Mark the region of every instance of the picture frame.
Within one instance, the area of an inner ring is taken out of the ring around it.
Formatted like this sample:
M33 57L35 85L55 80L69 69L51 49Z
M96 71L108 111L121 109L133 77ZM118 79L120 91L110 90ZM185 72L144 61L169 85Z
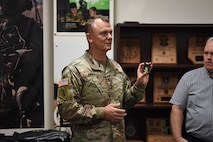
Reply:
M54 17L54 34L55 36L59 35L69 35L80 36L85 35L84 30L85 32L85 25L86 20L89 16L89 10L91 7L95 7L97 12L97 14L109 17L110 23L112 26L113 24L113 14L114 4L114 0L100 0L96 2L95 2L91 0L54 0L54 11L53 9ZM70 11L70 5L71 3L75 3L78 11L80 11L82 14L84 18L83 22L79 22L79 18L78 20L75 20L75 18L71 18L68 16ZM81 24L82 23L83 23L85 24Z

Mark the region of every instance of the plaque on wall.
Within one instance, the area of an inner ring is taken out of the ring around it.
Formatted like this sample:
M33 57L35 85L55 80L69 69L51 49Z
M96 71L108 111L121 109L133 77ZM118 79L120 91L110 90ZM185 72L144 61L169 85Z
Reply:
M121 38L120 44L121 50L120 56L119 59L120 63L140 63L140 57L141 59L140 54L141 56L140 51L140 38Z
M152 63L155 64L177 64L177 58L176 41L176 35L173 33L154 33L152 36Z
M207 40L207 34L201 33L197 33L193 34L189 37L188 42L188 59L194 64L203 64L203 52L206 40Z
M154 86L153 103L168 103L170 100L173 94L174 90L175 89L178 82L178 80L177 73L175 72L155 72L154 77Z

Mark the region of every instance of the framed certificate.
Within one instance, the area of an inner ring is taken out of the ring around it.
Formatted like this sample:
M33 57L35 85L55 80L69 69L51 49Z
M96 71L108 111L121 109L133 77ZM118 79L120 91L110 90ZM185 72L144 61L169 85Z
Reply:
M207 34L201 33L197 33L193 34L189 37L188 42L188 59L194 64L203 64L203 54L205 43L207 39Z
M176 35L173 33L154 33L152 36L152 63L155 64L177 64L177 59L176 42Z

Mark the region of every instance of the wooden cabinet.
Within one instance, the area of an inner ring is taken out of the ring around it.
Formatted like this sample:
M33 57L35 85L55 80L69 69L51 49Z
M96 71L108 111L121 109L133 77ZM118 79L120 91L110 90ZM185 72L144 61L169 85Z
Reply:
M136 78L136 71L139 62L148 61L152 61L155 57L153 59L153 47L155 42L158 42L156 38L153 40L154 36L159 35L167 35L166 39L169 38L174 40L168 43L173 45L176 49L175 53L168 53L172 56L167 58L172 62L165 60L161 59L161 63L157 62L153 64L153 68L150 74L150 80L147 86L145 99L129 110L126 118L127 138L128 140L132 140L147 141L148 130L147 125L147 120L150 118L156 119L160 118L169 120L171 106L168 102L171 97L165 97L163 96L156 100L156 96L160 95L161 90L153 91L156 89L160 89L154 84L156 83L164 89L163 85L157 79L155 75L157 73L161 74L166 73L172 73L176 74L177 82L180 78L186 71L202 66L202 55L200 56L195 55L194 51L189 50L189 46L196 46L198 43L202 48L198 52L202 52L205 42L208 37L213 36L213 24L145 24L133 23L129 22L127 23L120 23L116 25L115 30L115 59L120 63L124 70L130 78L133 84ZM170 75L169 80L173 79L175 75ZM169 88L175 90L176 84ZM165 94L172 90L165 89ZM191 60L191 54L194 56L195 60ZM166 133L171 133L171 130L168 128ZM163 52L158 54L164 54Z

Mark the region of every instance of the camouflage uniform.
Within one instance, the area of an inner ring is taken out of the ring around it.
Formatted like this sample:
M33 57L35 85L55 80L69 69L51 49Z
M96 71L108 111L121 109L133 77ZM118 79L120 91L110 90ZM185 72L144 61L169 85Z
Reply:
M57 102L58 101L59 112L62 118L71 122L72 132L73 130L73 136L71 141L76 142L89 142L87 141L96 142L126 142L125 133L124 121L116 123L104 119L104 108L107 104L118 102L121 104L121 108L127 109L131 107L142 99L145 93L145 86L137 86L134 84L131 88L131 83L119 64L109 58L107 61L106 71L102 64L101 64L90 56L86 51L83 56L77 59L65 68L62 72L62 79L59 83L58 94Z
M78 23L82 26L86 25L85 24L85 21L83 15L81 11L78 11L76 15L70 14L72 13L67 13L65 16L65 21L63 21L61 18L61 22L80 22Z

